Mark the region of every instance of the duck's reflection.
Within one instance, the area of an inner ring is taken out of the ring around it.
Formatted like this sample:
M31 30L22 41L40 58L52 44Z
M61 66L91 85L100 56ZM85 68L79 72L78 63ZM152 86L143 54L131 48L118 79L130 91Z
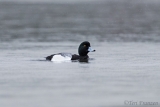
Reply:
M89 59L79 59L78 61L81 63L89 63Z

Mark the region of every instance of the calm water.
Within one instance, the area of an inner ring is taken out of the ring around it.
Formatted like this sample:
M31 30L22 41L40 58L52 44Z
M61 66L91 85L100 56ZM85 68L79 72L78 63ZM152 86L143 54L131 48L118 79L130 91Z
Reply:
M0 3L0 77L0 106L5 107L118 107L131 106L130 101L135 102L136 107L144 107L147 105L140 105L139 101L148 102L158 102L158 105L152 105L156 107L160 105L160 72L159 74L160 68L160 22L159 20L160 2L147 2L149 3L129 1L119 2L108 2L103 3L81 4L40 4ZM76 62L54 62L44 61L45 57L53 53L66 52L77 53L77 49L80 43L85 40L89 41L96 51L95 53L89 53L90 58L93 58L88 63Z

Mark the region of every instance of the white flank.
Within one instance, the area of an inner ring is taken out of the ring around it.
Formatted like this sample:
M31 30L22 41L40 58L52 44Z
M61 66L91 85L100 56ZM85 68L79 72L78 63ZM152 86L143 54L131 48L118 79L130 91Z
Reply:
M71 60L71 57L67 56L55 55L54 55L51 61L66 61Z

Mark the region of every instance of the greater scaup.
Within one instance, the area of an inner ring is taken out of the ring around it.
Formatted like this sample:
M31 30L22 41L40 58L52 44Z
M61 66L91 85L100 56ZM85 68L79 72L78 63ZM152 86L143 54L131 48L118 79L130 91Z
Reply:
M83 42L79 45L78 51L79 55L68 53L61 53L53 54L49 56L46 57L46 60L53 61L59 61L74 60L84 60L89 58L88 54L87 56L88 52L94 52L96 51L92 49L90 43L87 41L85 41Z

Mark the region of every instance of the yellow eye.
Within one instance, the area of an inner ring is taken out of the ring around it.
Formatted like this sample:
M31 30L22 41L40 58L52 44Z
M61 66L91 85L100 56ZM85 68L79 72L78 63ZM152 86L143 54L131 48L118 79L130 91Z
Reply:
M86 45L83 46L86 47Z

